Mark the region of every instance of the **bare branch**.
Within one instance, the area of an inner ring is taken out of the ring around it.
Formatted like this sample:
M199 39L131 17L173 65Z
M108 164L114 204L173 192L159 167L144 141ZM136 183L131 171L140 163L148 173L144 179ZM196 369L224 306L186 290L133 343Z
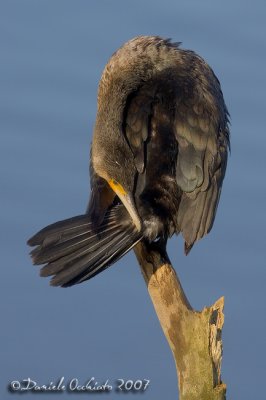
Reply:
M160 242L151 244L140 242L135 248L135 253L139 262L148 290L161 325L174 357L178 374L179 400L225 400L226 386L221 380L222 339L221 334L224 321L223 309L224 305L224 298L219 298L212 307L205 308L200 312L193 310L186 296L175 271L166 253L165 244Z

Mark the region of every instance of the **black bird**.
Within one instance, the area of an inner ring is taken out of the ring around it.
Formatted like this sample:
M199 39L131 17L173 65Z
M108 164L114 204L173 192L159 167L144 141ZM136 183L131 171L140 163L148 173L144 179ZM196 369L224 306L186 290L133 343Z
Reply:
M41 276L52 276L51 285L65 287L88 280L111 265L142 240L151 242L159 240L165 241L175 233L183 233L186 255L195 243L212 229L226 168L229 143L228 112L224 101L219 82L212 70L201 57L191 51L180 49L179 44L154 36L142 36L132 39L115 52L104 69L99 86L98 97L98 107L91 152L91 195L87 212L83 215L55 223L41 230L28 241L29 246L37 246L31 253L34 264L46 264L41 270Z

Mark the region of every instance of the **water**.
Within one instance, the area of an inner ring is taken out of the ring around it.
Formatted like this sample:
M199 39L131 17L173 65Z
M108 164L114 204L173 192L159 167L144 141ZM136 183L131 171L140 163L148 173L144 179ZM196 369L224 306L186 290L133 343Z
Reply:
M0 38L1 60L0 66L1 204L1 365L1 382L2 398L21 398L16 394L10 394L6 389L8 381L30 377L44 385L63 376L68 379L77 377L82 382L93 376L100 382L107 380L146 378L152 381L143 397L148 399L177 398L176 376L173 359L158 322L134 256L130 254L115 266L90 282L67 290L50 288L47 280L39 278L37 269L31 266L25 240L38 229L56 220L82 213L86 205L89 191L88 162L91 134L95 117L97 84L106 61L115 49L131 37L141 34L157 34L183 42L183 47L195 50L209 62L220 79L227 104L232 117L232 152L215 226L209 236L196 245L188 258L183 255L181 240L173 239L169 246L169 253L191 302L197 310L212 303L221 295L225 295L225 325L223 333L224 350L222 377L228 386L228 398L263 398L265 374L265 307L265 227L266 223L265 152L266 148L265 123L265 33L265 1L244 2L180 1L165 0L159 4L151 0L128 2L49 0L1 1ZM114 392L110 395L101 394L101 399L120 397ZM80 398L76 393L70 399Z

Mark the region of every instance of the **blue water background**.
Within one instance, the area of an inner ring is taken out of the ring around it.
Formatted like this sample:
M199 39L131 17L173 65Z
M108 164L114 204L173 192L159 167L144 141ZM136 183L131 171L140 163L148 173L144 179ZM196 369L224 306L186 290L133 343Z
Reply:
M25 240L43 226L58 220L82 213L86 206L89 192L88 164L90 143L95 118L97 85L103 68L109 57L123 42L139 34L157 34L183 42L183 47L195 50L205 58L219 77L232 120L232 152L217 217L211 234L196 245L188 257L184 257L181 238L173 238L169 245L169 253L192 305L198 309L213 303L220 296L225 295L225 324L223 333L224 353L221 376L228 386L228 399L262 399L265 394L266 322L265 292L266 274L266 211L266 162L265 101L266 79L266 5L265 1L185 1L171 0L157 1L13 0L1 0L0 5L0 140L1 285L0 374L2 399L21 399L18 394L10 394L6 388L9 381L30 377L42 385L63 376L67 379L78 377L81 383L94 376L100 383L109 377L111 383L117 378L146 378L152 380L149 389L142 395L105 394L91 397L105 399L116 398L177 399L177 387L174 361L158 322L133 253L128 255L112 268L89 282L66 290L51 288L47 280L38 278L38 268L31 266ZM80 399L78 394L64 394L63 398ZM57 399L59 395L45 395L41 398ZM23 399L33 398L28 392Z

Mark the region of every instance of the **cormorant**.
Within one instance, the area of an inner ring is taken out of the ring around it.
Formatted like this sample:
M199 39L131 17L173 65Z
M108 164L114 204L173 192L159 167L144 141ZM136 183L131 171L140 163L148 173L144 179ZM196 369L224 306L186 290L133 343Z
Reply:
M92 143L90 168L91 182L91 194L87 212L83 215L55 223L41 230L28 241L29 246L36 246L31 253L34 264L47 264L41 268L40 276L52 276L51 285L65 287L88 280L111 265L142 240L151 242L159 240L165 241L175 233L182 233L185 243L185 254L189 252L195 242L208 233L212 227L225 174L229 144L228 113L218 80L212 70L202 58L192 51L180 49L180 44L155 36L139 36L127 42L112 55L103 72L98 89L98 108Z

